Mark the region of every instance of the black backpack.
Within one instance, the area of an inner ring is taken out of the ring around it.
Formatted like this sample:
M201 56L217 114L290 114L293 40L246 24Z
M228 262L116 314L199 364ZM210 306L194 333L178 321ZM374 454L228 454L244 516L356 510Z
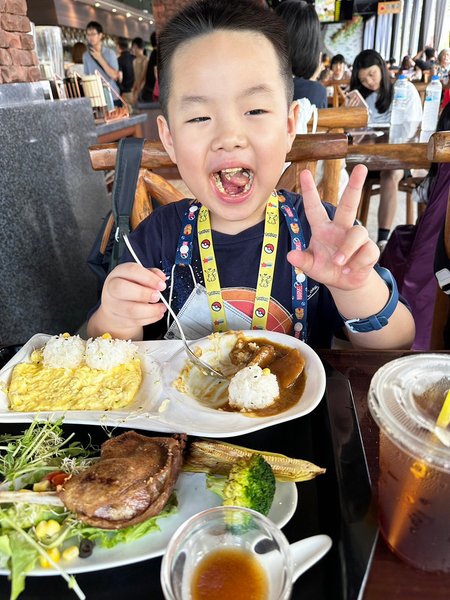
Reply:
M88 265L97 277L99 297L107 274L117 265L125 247L122 235L130 233L130 217L132 210L138 178L144 141L142 138L124 138L119 141L116 158L115 176L112 193L112 209L106 215L87 259Z

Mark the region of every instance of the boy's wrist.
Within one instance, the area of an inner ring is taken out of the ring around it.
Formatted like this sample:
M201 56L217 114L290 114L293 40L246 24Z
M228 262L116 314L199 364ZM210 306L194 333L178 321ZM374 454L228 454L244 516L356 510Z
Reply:
M334 288L329 288L335 302L337 309L344 320L365 319L377 314L385 307L392 292L374 268L373 268L364 285L356 289L350 290L345 290Z
M399 296L396 282L389 270L381 267L376 266L375 268L379 276L383 279L389 290L390 294L388 300L381 310L365 318L358 318L348 319L343 322L351 333L367 333L380 330L388 324L390 318L396 309L399 301Z

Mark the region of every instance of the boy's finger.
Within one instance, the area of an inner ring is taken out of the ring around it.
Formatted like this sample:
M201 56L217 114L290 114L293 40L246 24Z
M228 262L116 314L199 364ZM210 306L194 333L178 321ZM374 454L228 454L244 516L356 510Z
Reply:
M346 187L336 210L335 215L333 220L335 224L341 227L348 228L353 227L361 197L362 190L367 174L367 168L363 165L359 164L354 168L350 176L349 181Z
M314 260L312 256L309 251L305 250L306 251L297 250L293 250L287 253L287 259L293 266L302 269L306 274L313 266Z
M333 262L338 265L345 265L351 258L368 240L368 230L362 226L357 225L347 230L345 238L338 248L333 256Z
M112 271L110 277L119 277L130 282L134 282L147 287L162 291L167 287L165 282L166 278L164 273L158 269L148 269L136 263L123 263Z
M359 273L369 271L375 265L379 258L380 253L378 248L372 240L368 240L365 244L361 246L359 250L352 256L350 260L343 269L343 273L347 274L351 272Z
M300 175L300 179L305 211L308 221L312 229L315 225L326 222L330 220L324 206L323 206L312 175L309 170L303 170Z

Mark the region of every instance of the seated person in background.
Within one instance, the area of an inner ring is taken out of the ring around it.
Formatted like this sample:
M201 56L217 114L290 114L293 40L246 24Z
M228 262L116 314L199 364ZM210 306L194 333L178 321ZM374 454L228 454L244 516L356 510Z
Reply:
M417 66L422 70L432 70L436 63L436 49L430 47L426 47L419 51L412 59Z
M132 40L132 52L135 58L133 62L134 78L134 82L132 92L133 104L137 101L140 93L144 85L147 68L148 58L144 53L145 46L142 37L137 37Z
M439 77L444 84L447 84L449 79L450 65L450 49L444 49L439 52L437 62L434 67L434 71Z
M410 81L422 81L422 71L409 55L405 55L402 61L400 68L400 73L406 75Z
M369 111L369 125L384 124L390 125L391 107L393 96L393 85L384 60L379 53L374 50L363 50L355 59L350 84L350 90L358 90L367 103ZM398 183L403 178L403 170L384 170L379 173L380 179L380 201L378 213L378 235L377 242L381 250L386 244L397 208ZM420 98L415 86L410 86L413 90L408 97L408 103L418 102L421 108ZM347 104L353 106L353 98ZM409 114L408 107L405 114Z
M164 147L198 202L183 200L158 208L130 234L130 241L145 267L136 264L126 251L120 264L106 277L100 304L88 321L88 336L109 331L114 337L138 339L161 336L166 329L165 309L159 295L173 285L173 309L190 311L192 319L220 332L228 330L223 301L242 303L243 288L252 293L249 315L255 328L281 330L305 340L314 347L329 347L333 333L349 318L361 318L372 324L371 316L387 311L387 323L378 330L369 325L358 333L349 331L350 340L358 347L375 348L409 347L414 334L414 323L409 309L397 299L393 280L387 285L374 266L380 254L363 226L354 223L367 168L359 164L353 171L349 184L337 208L321 203L310 172L302 172L303 195L274 191L295 136L298 105L293 99L293 80L283 21L253 0L201 0L187 6L166 25L159 38L159 74L162 115L158 116L159 133ZM192 277L202 283L210 297L196 289L188 270L174 265L192 265ZM271 255L268 271L258 274L266 253ZM266 232L271 232L270 244L265 244Z
M343 54L337 54L331 59L330 68L331 74L331 78L334 80L350 79L351 75L351 70L347 66Z
M302 0L286 0L276 7L275 12L285 21L287 28L289 49L294 77L294 99L307 98L318 108L328 108L326 88L319 82L315 80L317 78L320 60L320 24L314 6Z
M118 82L120 78L120 73L118 61L116 55L112 49L103 46L103 29L101 24L94 21L87 23L86 32L86 36L88 44L88 50L83 54L84 73L87 75L93 75L97 69L117 94L119 93ZM121 105L121 101L114 97L114 104Z

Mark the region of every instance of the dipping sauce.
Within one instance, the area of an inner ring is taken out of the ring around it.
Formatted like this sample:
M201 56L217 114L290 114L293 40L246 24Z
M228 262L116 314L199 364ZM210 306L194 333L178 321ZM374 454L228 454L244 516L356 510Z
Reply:
M212 552L205 556L197 566L194 572L191 587L192 600L269 600L268 591L268 579L265 572L256 558L248 552L239 548L223 548Z

